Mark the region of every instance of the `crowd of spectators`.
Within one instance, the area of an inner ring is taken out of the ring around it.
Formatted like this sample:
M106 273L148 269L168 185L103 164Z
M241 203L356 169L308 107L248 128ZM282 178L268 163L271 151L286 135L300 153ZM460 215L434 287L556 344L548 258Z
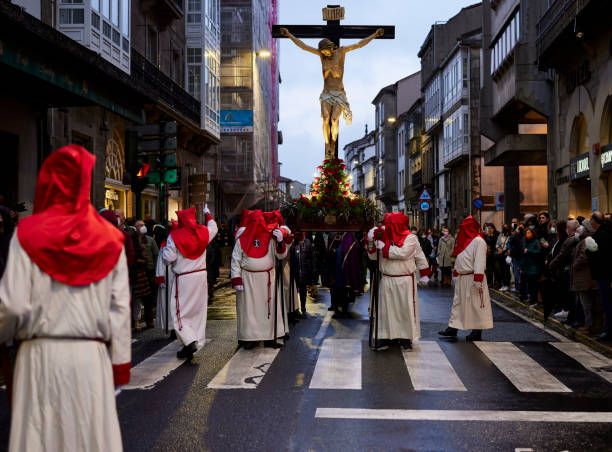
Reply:
M537 215L526 215L520 219L514 218L510 224L504 224L500 233L490 222L482 226L488 246L487 267L487 279L489 287L514 293L519 300L543 311L545 321L552 317L587 334L596 335L599 341L608 342L612 336L612 221L609 214L604 215L600 212L594 212L588 220L582 217L552 220L547 212L541 212Z

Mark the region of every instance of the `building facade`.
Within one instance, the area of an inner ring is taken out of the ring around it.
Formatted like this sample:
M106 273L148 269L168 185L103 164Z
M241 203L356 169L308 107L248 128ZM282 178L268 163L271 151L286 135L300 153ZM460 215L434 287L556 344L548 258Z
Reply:
M224 214L231 218L239 214L243 208L263 207L271 200L278 188L278 157L277 150L279 133L277 129L278 117L278 56L276 42L272 39L271 26L276 23L277 1L252 0L246 1L221 0L221 142L219 149L219 179L225 202Z
M378 165L378 161L376 158L376 131L367 132L367 126L365 135L361 138L345 145L344 150L344 158L347 169L347 173L350 180L351 187L351 191L361 195L375 202L377 194L377 185L376 181Z
M396 132L395 124L397 120L397 85L390 85L380 90L372 102L375 107L375 127L376 159L378 163L376 169L376 197L379 207L384 212L390 212L398 209L397 188L397 155Z
M0 8L0 36L5 50L0 57L0 72L10 82L1 92L2 135L11 145L8 172L15 171L14 176L8 176L1 189L11 198L31 208L37 172L44 158L57 148L72 143L80 144L97 156L91 196L95 207L120 208L129 216L162 220L165 215L199 202L191 195L188 183L189 175L204 172L204 156L211 146L219 141L211 132L201 128L201 103L185 90L185 18L181 3L171 1L158 3L114 1L86 4L75 2L57 4L45 0L37 2L26 1L25 11L4 1ZM131 126L157 123L174 120L177 124L177 156L179 179L172 187L166 203L156 185L150 185L136 195L131 189L136 172L135 148L128 145L127 132ZM119 42L123 53L127 44L128 70L124 58L105 55L103 47L97 48L85 34L95 32L98 11L103 34L109 14L111 40ZM80 26L78 33L70 31L69 25ZM120 33L117 41L114 25L117 21ZM58 8L72 11L59 13Z
M535 63L537 57L535 45L537 20L546 4L547 0L537 1L504 0L483 2L483 80L481 92L481 113L480 126L486 167L496 166L503 169L503 198L496 192L496 208L505 213L499 221L507 222L526 213L534 213L547 208L548 202L547 177L547 119L551 113L552 89L548 73L539 71Z
M548 131L547 156L548 168L549 206L554 216L561 218L568 216L588 216L593 210L612 211L612 53L610 49L612 30L609 25L612 4L604 0L564 1L544 3L537 26L536 46L538 69L549 72L549 82L552 88L552 101L547 123Z

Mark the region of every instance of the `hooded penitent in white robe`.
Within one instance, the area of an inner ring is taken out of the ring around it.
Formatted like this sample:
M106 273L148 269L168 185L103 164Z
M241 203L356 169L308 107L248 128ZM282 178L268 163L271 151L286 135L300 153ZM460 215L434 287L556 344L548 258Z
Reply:
M268 253L260 258L251 258L243 251L240 240L236 240L232 255L231 266L231 275L232 281L240 277L244 290L236 292L238 341L252 341L271 340L275 339L274 316L276 309L276 338L282 338L287 331L286 320L283 316L280 293L275 294L276 259L284 259L287 255L289 247L284 244L278 249L276 240L272 239L268 245Z
M14 378L12 414L9 451L122 451L121 435L116 411L114 379L128 381L131 358L130 295L126 257L123 250L116 265L108 275L96 282L81 286L71 286L53 279L34 264L15 235L11 241L8 264L0 285L0 344L15 339L22 342L17 355Z
M205 338L207 314L208 286L206 268L206 251L196 259L189 259L183 256L177 247L171 235L169 234L166 245L161 253L165 262L169 265L170 269L174 276L170 282L169 294L171 299L171 320L178 338L183 345L188 345L195 341L200 349L205 343ZM209 241L213 240L217 232L217 223L213 220L208 220L207 225L209 236Z
M474 275L484 275L486 264L487 246L485 240L481 237L475 237L456 258L453 274L454 278L455 290L449 326L458 329L488 329L493 328L493 323L491 303L486 278L482 278L482 290L473 285Z
M156 282L159 284L157 294L156 328L166 329L166 311L167 308L169 322L167 329L170 330L175 329L173 319L172 312L176 312L176 303L170 292L174 279L174 274L171 267L165 264L162 254L164 247L162 247L158 256L156 268ZM168 293L168 301L166 301L166 293ZM168 306L165 305L169 302Z
M400 248L392 244L389 248L388 257L384 257L380 250L380 263L381 279L379 288L378 339L406 339L415 340L420 338L420 325L417 282L422 276L428 276L430 271L428 262L415 235L409 234ZM369 247L368 253L369 259L377 260L377 250ZM421 271L420 275L417 270Z

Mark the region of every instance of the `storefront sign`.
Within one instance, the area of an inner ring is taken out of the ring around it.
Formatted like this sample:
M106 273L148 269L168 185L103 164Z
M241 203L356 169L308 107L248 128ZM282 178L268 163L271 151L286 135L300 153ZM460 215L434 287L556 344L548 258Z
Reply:
M253 110L221 110L220 120L221 132L224 133L249 132L253 131Z
M589 152L586 153L571 159L570 166L571 179L576 180L590 175L589 158Z
M604 171L608 171L612 170L612 144L609 144L601 148L600 163L601 161L601 170Z

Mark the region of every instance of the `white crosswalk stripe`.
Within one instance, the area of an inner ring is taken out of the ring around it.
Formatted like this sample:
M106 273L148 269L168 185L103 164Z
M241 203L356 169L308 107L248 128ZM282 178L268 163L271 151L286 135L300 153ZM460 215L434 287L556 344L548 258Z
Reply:
M609 359L595 352L585 345L580 343L566 342L551 342L550 344L558 349L578 362L587 369L600 376L612 384L612 360Z
M207 387L214 389L256 389L261 382L269 368L279 352L279 349L267 348L260 347L249 350L239 349L234 355L209 383Z
M136 389L152 389L155 385L166 377L179 366L185 362L176 357L176 352L182 348L178 341L174 341L169 344L136 366L132 368L131 372L130 383L121 388L125 390Z
M519 391L524 392L573 392L539 364L513 344L509 342L476 342L475 344L487 357L510 381Z
M309 388L312 389L362 389L362 374L361 370L362 356L362 344L361 340L355 339L324 339Z
M416 391L428 390L445 391L465 391L467 390L437 342L431 341L422 341L414 345L413 351L403 350L402 352L405 363L411 378L412 385Z

